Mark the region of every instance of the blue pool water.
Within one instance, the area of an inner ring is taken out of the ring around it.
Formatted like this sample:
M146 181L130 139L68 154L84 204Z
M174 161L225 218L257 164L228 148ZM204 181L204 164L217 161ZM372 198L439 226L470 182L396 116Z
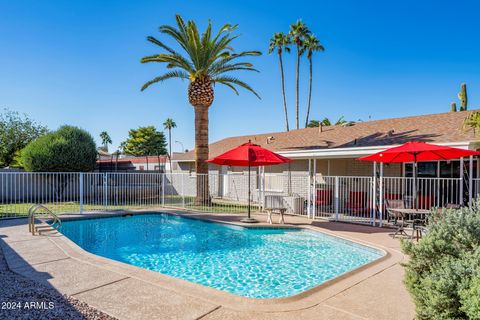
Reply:
M321 233L295 229L250 229L184 218L172 215L159 213L138 215L127 217L114 217L63 222L60 231L86 251L112 259L242 296L257 298L274 298L287 297L300 293L337 276L377 259L384 254L380 251Z

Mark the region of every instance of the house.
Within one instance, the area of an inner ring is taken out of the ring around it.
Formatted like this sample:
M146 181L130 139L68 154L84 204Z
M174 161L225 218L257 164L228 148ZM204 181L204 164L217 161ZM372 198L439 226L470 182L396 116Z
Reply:
M111 172L138 171L161 172L166 172L166 164L168 161L168 156L149 156L137 157L121 156L111 155L108 159L104 158L97 160L97 170L101 172Z
M292 163L262 168L253 168L254 182L250 188L253 199L262 202L266 193L277 193L285 197L294 197L289 202L310 203L310 199L319 207L313 210L314 215L318 212L365 212L374 205L374 198L378 197L373 177L382 174L382 192L384 199L413 198L413 190L416 190L422 207L427 208L448 203L467 203L479 191L478 168L478 161L472 158L467 161L462 160L426 162L418 163L418 176L417 185L413 185L412 172L413 165L409 163L403 164L396 163L381 165L355 160L360 157L411 141L420 141L466 149L477 149L477 139L473 130L463 128L464 119L474 111L453 112L396 118L301 129L288 132L278 132L240 136L226 138L210 144L210 157L214 157L243 143L250 141L292 159ZM248 192L245 167L229 167L210 164L208 183L212 197L246 202ZM195 175L194 151L173 155L172 164L173 172L187 174L193 179ZM339 203L338 208L334 208L333 198ZM292 204L292 213L302 209L294 209Z
M273 166L264 168L266 173L283 173L287 172L304 174L309 172L309 162L311 170L314 166L317 174L327 176L367 176L372 175L372 163L356 161L356 158L383 150L410 141L420 141L466 149L476 149L475 144L477 139L473 130L463 130L464 119L474 111L463 111L415 116L351 123L345 125L327 126L294 130L287 132L278 132L240 136L226 138L210 144L210 157L214 157L249 140L264 147L294 160L291 164ZM459 161L454 161L430 163L426 162L419 165L419 177L454 177L459 175ZM172 158L172 165L174 172L192 173L195 169L194 162L194 150L179 154L174 154ZM384 168L384 176L408 176L411 172L411 165L391 164ZM241 172L247 169L234 167L225 168L213 164L209 166L211 173Z

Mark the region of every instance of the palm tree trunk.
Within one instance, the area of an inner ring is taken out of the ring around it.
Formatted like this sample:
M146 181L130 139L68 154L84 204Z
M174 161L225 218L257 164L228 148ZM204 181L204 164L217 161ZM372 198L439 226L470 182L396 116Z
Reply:
M296 129L299 129L299 77L300 57L300 47L297 43L297 56L296 75Z
M196 205L208 205L210 201L209 195L208 172L208 165L207 161L209 156L208 133L208 107L202 106L194 106L195 114L195 157L196 181Z
M308 103L306 116L305 127L306 129L308 126L309 116L311 103L312 85L312 72L313 74L312 67L312 59L313 58L309 57L310 67L309 65L310 73L309 86L309 90Z
M280 51L279 54L280 66L281 72L282 90L284 108L285 120L286 131L288 132L289 130L289 125L287 108L285 91L284 76L283 64L282 55Z

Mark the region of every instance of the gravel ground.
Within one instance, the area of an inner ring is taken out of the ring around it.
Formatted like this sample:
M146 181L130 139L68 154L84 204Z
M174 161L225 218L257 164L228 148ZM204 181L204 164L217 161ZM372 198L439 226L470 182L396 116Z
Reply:
M62 295L55 290L47 287L17 274L9 270L0 247L0 319L29 319L87 319L110 320L114 318L101 312L74 298Z

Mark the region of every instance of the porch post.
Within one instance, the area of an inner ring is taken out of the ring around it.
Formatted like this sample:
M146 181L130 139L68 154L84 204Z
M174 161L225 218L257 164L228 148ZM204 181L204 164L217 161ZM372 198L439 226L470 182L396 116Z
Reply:
M311 159L308 159L308 176L307 183L308 187L307 194L307 215L310 219L311 215L311 192L312 186L311 179Z
M473 156L470 156L469 159L469 206L470 208L472 204L473 186Z
M379 221L379 226L382 227L383 223L383 202L384 198L383 187L383 163L380 163L380 168L379 187L379 217L380 223Z
M377 199L377 173L377 163L378 162L374 161L373 166L373 184L372 189L373 187L372 198L372 209L371 207L372 213L371 211L372 217L372 224L375 225L375 217L377 210L376 211Z
M315 218L316 214L316 205L317 201L316 196L316 159L312 159L313 163L313 207L312 218Z
M463 195L464 177L464 161L463 157L461 158L460 159L460 182L459 199L459 204L462 205L463 205Z
M335 217L335 221L338 221L339 209L339 177L337 176L335 176L335 184L334 189L335 187L334 199Z

